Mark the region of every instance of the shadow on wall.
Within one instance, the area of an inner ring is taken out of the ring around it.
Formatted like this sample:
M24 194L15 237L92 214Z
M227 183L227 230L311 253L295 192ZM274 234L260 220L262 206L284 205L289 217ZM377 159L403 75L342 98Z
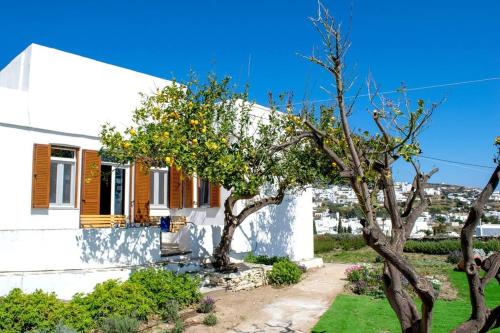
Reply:
M293 196L286 196L281 205L270 205L267 208L253 214L251 221L246 221L240 228L249 245L252 252L257 255L278 256L288 256L292 258L294 256L292 243L293 229L293 224L295 224L295 212L298 199ZM243 259L247 252L232 252L231 255L236 258ZM249 227L245 227L244 224L250 222Z
M214 248L219 244L221 237L223 226L219 225L203 225L189 224L189 241L188 239L190 250L192 251L191 258L208 258L212 256Z
M141 227L139 228L117 228L95 229L81 229L81 234L76 236L76 240L77 244L81 250L81 254L80 258L83 263L105 265L140 265L155 262L160 259L160 232L159 228L153 227Z

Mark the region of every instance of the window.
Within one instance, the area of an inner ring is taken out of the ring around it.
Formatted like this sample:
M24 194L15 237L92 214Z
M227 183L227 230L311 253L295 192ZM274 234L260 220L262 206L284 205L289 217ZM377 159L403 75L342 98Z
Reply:
M210 205L210 185L208 181L201 179L199 180L198 197L198 207L206 207Z
M151 170L150 177L150 204L153 206L164 208L168 207L168 170L160 169L162 170L158 170L154 169L156 170Z
M75 190L76 156L76 151L73 149L51 147L50 176L50 199L49 201L51 206L74 206Z

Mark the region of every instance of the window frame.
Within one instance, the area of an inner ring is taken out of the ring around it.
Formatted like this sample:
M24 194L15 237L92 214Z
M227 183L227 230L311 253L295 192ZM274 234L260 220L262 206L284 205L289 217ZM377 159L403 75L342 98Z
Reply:
M49 208L74 208L76 204L77 167L78 155L79 150L76 148L69 147L51 146L50 167L49 201ZM64 166L69 164L71 169L70 174L70 203L63 203L64 189ZM56 163L56 169L55 202L51 202L52 180L52 163ZM73 151L73 158L52 156L52 149Z
M102 166L111 166L111 181L110 188L111 186L110 196L110 211L111 215L122 215L129 216L129 210L127 204L129 200L129 194L130 188L129 190L130 185L128 181L129 177L129 172L130 168L129 164L121 164L113 162L107 161L101 161L101 168L100 172L102 177ZM123 214L116 214L115 198L116 192L116 187L115 189L116 181L116 172L118 168L124 171L123 185L125 189L123 193L123 199L124 205Z
M169 186L170 182L169 175L169 168L151 168L150 173L150 209L165 209L169 208L169 199L170 195ZM159 183L160 173L164 173L164 203L158 203L159 197ZM154 195L151 197L151 193Z
M210 208L210 201L211 183L207 180L203 180L205 179L198 178L197 195L197 207L202 208ZM207 198L207 202L202 204L201 199L202 194L201 190L201 186L202 182L206 182L207 184L207 189L208 193Z

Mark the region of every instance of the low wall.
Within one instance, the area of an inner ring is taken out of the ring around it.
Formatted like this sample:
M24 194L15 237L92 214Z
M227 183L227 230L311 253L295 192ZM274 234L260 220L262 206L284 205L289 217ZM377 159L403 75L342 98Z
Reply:
M136 228L70 229L48 230L0 230L0 273L13 272L64 270L103 268L130 265L143 265L157 262L160 258L160 229L155 227L148 228Z
M160 259L160 228L151 228L75 229L29 230L0 230L0 295L4 295L14 288L20 288L26 292L31 292L37 289L56 293L60 298L67 299L77 292L90 292L96 284L108 279L126 279L132 270L142 266L155 265Z

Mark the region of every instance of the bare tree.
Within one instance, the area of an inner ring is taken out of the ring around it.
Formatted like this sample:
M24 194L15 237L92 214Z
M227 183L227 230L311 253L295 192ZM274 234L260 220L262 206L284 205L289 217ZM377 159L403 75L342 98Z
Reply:
M473 236L482 216L484 207L491 195L498 186L500 175L500 165L498 165L491 176L488 182L470 209L468 217L461 231L461 246L463 254L465 271L468 281L471 306L471 315L469 319L456 328L453 332L460 333L469 333L486 332L492 329L500 326L500 305L493 309L490 309L486 306L484 293L486 284L496 277L497 280L500 284L500 253L497 252L482 262L481 266L487 272L481 279L480 272L481 267L478 266L474 260L473 245Z
M318 147L331 159L332 165L351 186L356 195L363 214L362 222L364 239L368 245L384 258L383 276L384 292L391 306L398 318L403 332L430 332L433 308L436 297L433 287L427 279L419 274L411 264L403 256L403 249L418 217L428 208L430 201L426 196L424 190L430 178L438 169L435 169L426 174L422 172L414 157L420 153L417 137L437 106L436 103L427 108L421 99L414 111L402 88L402 99L396 102L385 98L379 94L376 86L370 78L368 82L370 102L374 109L372 117L378 131L374 133L352 130L350 120L355 100L347 104L345 94L353 82L346 82L344 75L346 54L350 45L341 32L341 26L337 24L326 8L320 2L317 18L311 19L321 37L322 49L319 55L313 54L305 58L325 69L331 75L335 89L333 93L334 106L321 108L321 118L317 120L311 114L303 116L305 126L313 135ZM397 201L392 169L394 162L402 157L412 165L415 172L411 193L402 208ZM386 235L376 221L376 216L379 209L385 210L390 217L392 228L391 235ZM417 309L417 306L403 286L403 276L407 280L421 301L421 315ZM383 194L383 206L379 208L376 197L381 190Z

